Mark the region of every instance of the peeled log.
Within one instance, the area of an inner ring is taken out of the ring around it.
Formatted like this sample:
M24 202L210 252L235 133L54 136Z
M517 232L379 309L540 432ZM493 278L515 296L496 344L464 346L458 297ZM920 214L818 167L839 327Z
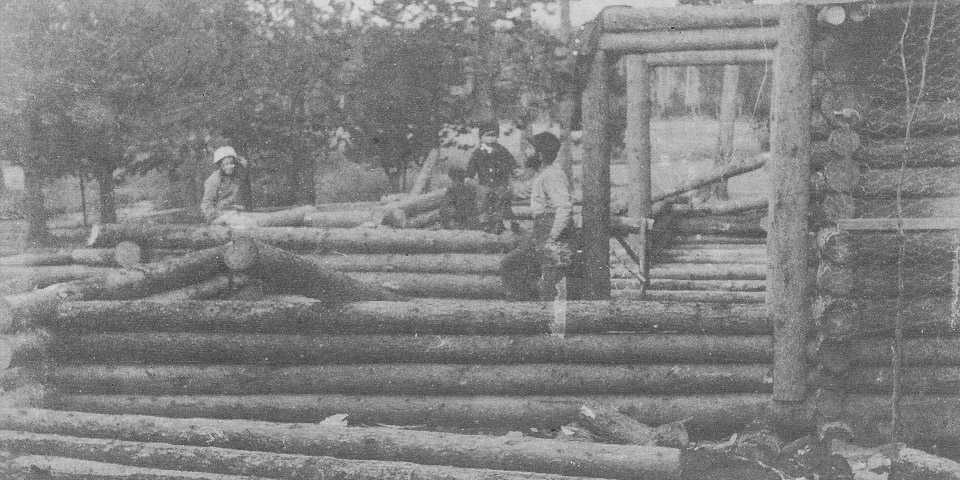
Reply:
M879 137L903 136L906 132L908 119L910 120L911 136L918 136L952 134L960 132L960 105L949 101L924 101L917 103L911 103L909 112L901 98L884 98L884 93L871 91L862 84L845 83L833 85L821 99L821 109L824 116L833 123L848 122L857 130L866 134ZM856 111L859 118L849 119L838 118L833 114L846 109Z
M0 266L8 267L9 266L44 266L67 265L74 262L68 252L58 251L60 252L46 252L24 253L16 255L0 256Z
M218 247L189 253L181 257L174 257L155 263L145 264L111 273L104 279L104 290L98 298L103 300L140 298L196 283L227 271L222 261L226 251L226 247Z
M772 384L770 365L570 365L548 364L497 365L410 364L406 365L359 364L349 365L258 366L230 365L57 366L44 379L44 384L64 392L100 394L184 395L333 394L490 395L584 395L600 392L607 394L642 394L757 393L769 392Z
M650 301L705 302L751 304L763 304L766 299L766 292L716 291L692 290L656 290L650 289L644 290L636 289L618 289L611 292L612 297L618 301Z
M219 297L241 289L254 284L258 281L246 275L221 275L195 284L144 297L144 299L159 302L171 302L193 300L205 300ZM165 304L159 307L166 308Z
M671 233L685 235L708 234L729 234L756 237L766 237L766 211L758 214L746 214L725 216L691 217L681 216L675 220Z
M904 265L901 272L896 265L880 265L874 264L840 266L823 262L817 274L817 285L821 292L832 295L862 297L879 297L903 295L916 296L948 294L952 291L953 273L953 264ZM903 285L902 292L898 286L901 276Z
M902 349L904 353L904 363L911 366L960 366L960 338L927 338L906 338L902 343ZM853 366L882 366L889 365L892 346L892 340L884 339L868 339L853 339L845 346L843 354L850 358ZM808 355L811 360L815 361L819 360L819 354L816 350L815 345L811 344L808 348Z
M49 392L46 399L50 408L78 411L125 414L131 413L184 418L241 418L283 422L317 422L332 415L346 413L352 421L360 424L425 425L429 427L484 428L514 430L525 428L554 428L577 421L582 402L593 399L610 405L643 423L656 425L685 420L690 428L713 432L732 432L767 412L771 401L770 394L742 394L682 396L570 396L421 396L331 395L195 396L69 395ZM809 417L794 415L787 419L791 425L811 426Z
M495 235L477 231L365 229L329 229L286 227L244 229L241 236L290 250L307 250L323 252L366 253L502 253L513 248L519 239L511 234ZM232 240L233 231L225 227L194 227L178 225L138 225L110 224L95 226L88 241L90 246L113 246L124 240L130 240L152 248L195 249L224 245Z
M722 336L673 334L651 335L579 335L562 338L541 335L521 336L463 336L319 335L194 333L131 333L113 334L60 335L51 340L49 355L66 364L99 364L122 363L157 364L214 363L286 365L295 364L402 363L490 364L529 363L626 364L655 363L768 363L772 357L772 339L768 336Z
M717 263L693 264L674 263L670 264L662 264L651 267L650 272L650 278L693 280L762 280L766 278L766 265L759 264ZM619 276L615 271L615 276Z
M367 300L399 300L397 296L386 291L324 267L310 258L297 255L252 239L238 238L228 245L223 261L233 271L244 272L268 282L284 292L298 294L333 304Z
M145 257L144 253L140 246L134 242L128 241L122 241L114 249L114 262L123 267L132 267L141 263L144 261Z
M890 298L875 298L863 299L823 296L819 298L813 311L821 332L829 337L838 338L845 338L857 336L875 336L890 335L894 329L895 316L899 313L904 325L904 333L913 336L954 334L960 327L960 310L950 295L935 297L928 296L902 299Z
M709 30L669 30L614 33L603 33L600 37L600 50L626 54L633 53L649 53L673 51L698 50L770 48L776 46L778 39L776 28L762 27L744 27L736 28Z
M81 332L123 332L144 331L177 332L293 333L320 332L344 334L506 335L548 333L554 312L539 302L470 301L458 300L412 300L408 302L361 302L344 305L334 311L325 310L317 301L273 300L253 302L238 301L174 302L161 304L145 300L132 301L104 301L62 302L50 326L60 331ZM773 331L762 306L699 304L670 302L646 302L642 304L612 304L608 302L570 301L566 303L566 331L570 334L617 332L670 332L729 335L768 335Z
M3 266L0 270L0 280L27 280L40 287L68 281L90 278L101 278L115 270L107 267L96 267L81 265L60 265L58 266Z
M401 210L406 218L412 218L423 213L438 209L442 206L447 189L441 189L424 194L413 196L384 206L383 209L387 211Z
M382 224L384 220L384 211L376 209L368 210L338 211L321 211L309 213L304 216L303 224L308 227L325 228L353 228L367 225L370 226L377 226Z
M246 476L255 475L270 478L286 478L304 480L320 480L326 478L358 480L380 480L386 478L414 478L424 480L575 480L571 477L547 474L425 465L412 463L369 460L350 460L324 456L313 456L211 447L87 438L22 432L0 431L0 449L13 453L43 455L62 455L70 458L150 468L166 468L174 465L181 470Z
M654 479L680 478L680 450L660 447L620 446L563 442L542 439L476 436L376 427L352 428L310 424L279 424L238 420L180 419L126 415L104 415L42 410L9 410L2 413L0 423L4 429L134 441L148 441L186 445L197 445L312 455L323 454L344 458L380 460L384 459L475 468L490 468L560 474L629 479L645 478Z
M688 181L670 191L662 193L653 197L652 201L656 202L677 196L684 193L746 173L759 169L765 165L769 156L768 154L763 154L756 157L729 164Z
M779 20L779 5L758 5L746 4L744 5L731 5L720 8L701 9L694 6L683 6L664 8L635 8L618 6L605 9L601 12L602 24L605 32L665 30L669 27L686 30L741 27L752 26L774 26Z
M960 439L960 397L953 395L909 395L900 398L901 425L902 429L898 436L901 441L911 443L926 443L956 444ZM845 397L843 403L843 416L853 426L855 438L877 443L884 443L889 441L891 401L889 395L852 394Z
M317 210L311 205L306 205L273 212L237 212L224 218L224 222L228 227L235 228L279 227L292 226L300 226L304 225L304 216Z
M746 198L733 200L707 202L690 205L685 205L681 204L672 206L673 211L686 214L699 215L724 215L748 212L756 210L766 210L768 206L768 199L764 198Z
M445 254L352 254L340 255L336 254L316 256L312 257L325 267L346 272L391 272L469 274L498 274L501 256L490 254L464 254L449 253Z
M0 470L5 478L34 479L72 480L81 478L85 480L248 480L269 480L261 477L240 476L158 469L152 469L99 462L80 460L55 456L24 455L0 464Z
M447 274L357 272L359 273L350 273L350 277L366 284L377 285L385 290L401 296L439 298L486 299L503 300L508 296L499 276L493 275Z
M683 263L706 264L729 263L766 264L766 251L764 247L722 248L709 248L705 246L701 248L681 247L674 246L663 250L659 253L659 259L664 263Z
M102 281L86 279L56 284L26 293L10 295L0 299L0 333L20 330L33 327L41 324L55 313L57 304L62 301L91 299L96 298L104 292L104 285Z

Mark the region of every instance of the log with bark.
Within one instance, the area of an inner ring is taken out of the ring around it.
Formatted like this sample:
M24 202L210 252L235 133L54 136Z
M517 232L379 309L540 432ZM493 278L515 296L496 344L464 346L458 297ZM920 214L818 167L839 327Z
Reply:
M360 424L419 425L434 428L455 427L517 430L525 427L547 429L577 421L580 407L584 401L592 398L613 406L622 412L646 424L659 425L689 419L688 427L699 432L731 432L757 417L769 413L770 394L745 394L678 396L577 396L567 397L545 396L406 396L351 395L177 396L96 395L63 394L51 391L45 396L46 406L62 410L122 414L130 413L185 418L242 418L281 422L318 422L332 415L348 414L351 421ZM804 427L811 425L810 417L792 412L785 420Z
M448 231L373 229L328 229L283 227L244 229L242 237L258 240L285 249L321 252L362 253L500 253L510 250L516 245L518 238L511 234L495 235L477 231ZM108 224L94 227L88 240L89 246L114 246L122 240L131 240L149 248L196 249L213 247L223 245L231 241L234 231L225 227L194 227L178 225L140 225Z
M712 247L719 248L730 245L752 245L756 246L763 245L765 250L765 240L762 238L748 237L732 235L714 234L698 234L694 235L679 235L674 238L675 246L686 245L708 245Z
M8 295L25 293L60 283L78 280L103 278L112 270L105 267L91 267L72 265L66 266L30 267L4 267L4 274L9 273L16 274L9 278L0 279L0 295Z
M947 294L953 291L954 264L934 264L904 265L901 269L894 265L871 264L859 265L839 265L823 262L817 273L817 285L819 290L825 294L840 296L865 297L914 296L925 296Z
M246 275L238 275L232 274L217 276L195 284L144 297L144 299L156 302L172 302L192 300L205 300L217 298L239 291L246 287L256 284L260 281ZM163 305L161 309L167 307Z
M436 209L416 215L416 216L407 218L404 224L404 228L427 228L439 224L442 219L441 213L439 209Z
M412 478L430 480L574 480L570 477L538 473L464 468L390 461L341 459L327 456L314 456L201 446L179 445L150 442L140 442L9 431L0 431L0 449L11 453L41 455L58 455L76 459L159 469L175 466L181 470L221 474L304 480L319 480L327 478L339 478L355 480L378 480L386 478Z
M878 137L904 136L909 121L912 136L919 136L953 134L960 132L960 107L955 102L943 101L931 101L911 102L909 111L902 98L890 98L879 92L869 90L866 84L835 84L821 99L821 111L828 120L848 122L858 131ZM845 110L858 112L853 119L837 119L834 112L841 112Z
M280 299L252 302L233 301L175 302L161 304L145 300L131 301L103 301L63 302L49 325L59 331L86 332L158 331L163 332L191 331L196 332L298 333L317 332L348 334L402 334L499 335L546 333L554 313L539 302L516 302L441 300L414 300L407 302L361 302L344 305L332 312L322 308L322 303L308 300ZM612 304L608 302L568 301L566 305L566 332L572 334L615 332L668 332L731 335L767 335L773 330L762 307L742 305L697 305L672 302L647 302L643 304Z
M901 391L905 394L934 395L954 394L960 390L960 367L954 366L929 366L917 367L909 366L904 368L901 379ZM892 368L886 366L853 367L845 372L840 380L845 391L852 393L891 393L893 384L893 373Z
M955 215L960 211L960 197L930 198L904 198L899 202L894 198L879 197L881 198L854 198L855 213L854 217L864 218L883 217L889 218L908 217L947 217Z
M748 236L760 238L766 236L766 211L755 214L746 214L723 216L694 217L680 216L675 220L671 229L671 234L689 235L706 234L726 234Z
M330 304L336 304L367 300L399 300L398 296L388 291L327 268L308 257L300 256L252 239L238 238L228 245L223 261L232 271L243 272L270 283L283 292L297 294L323 301Z
M661 251L658 258L665 263L684 263L707 264L730 263L766 264L766 251L765 246L759 245L755 246L745 246L741 248L714 248L706 246L695 248L674 246Z
M0 256L0 266L6 267L13 266L45 266L68 265L74 262L68 251L54 251L52 252L31 252L14 255L4 256Z
M766 281L762 280L684 280L651 278L646 287L650 291L663 290L710 291L749 292L761 292L765 290ZM621 290L640 289L640 282L636 279L612 279L611 288Z
M951 295L896 299L898 298L867 298L863 299L827 296L820 296L814 306L813 312L820 331L825 335L832 338L851 338L857 336L885 336L893 333L895 317L899 315L903 323L904 334L909 336L946 335L953 333L960 327L960 312Z
M120 270L107 275L104 281L104 290L98 298L106 300L140 298L196 283L227 272L223 262L226 251L226 247L217 247L189 253L181 257L173 257L160 262L145 264L132 268Z
M0 463L0 470L5 478L29 480L34 479L73 480L81 478L87 480L236 480L269 480L262 477L228 475L183 471L179 469L156 469L75 459L57 456L23 455L8 461Z
M143 250L137 243L129 241L124 241L117 244L114 248L114 252L113 259L115 263L122 267L132 267L141 263L145 260L145 253Z
M813 361L832 361L826 357L842 355L848 358L851 366L876 366L889 365L892 340L886 339L869 338L865 339L855 339L845 343L842 348L832 349L818 349L817 342L811 342L808 346L808 357ZM960 339L954 337L936 338L907 338L901 343L904 354L904 363L913 366L955 366L960 365Z
M742 49L771 48L777 44L777 29L766 27L744 27L727 29L689 30L676 31L668 30L664 31L605 33L601 35L599 47L603 50L619 54L718 49Z
M60 335L50 339L49 355L65 364L107 364L118 363L151 364L220 363L281 365L304 364L395 363L507 364L512 363L640 364L645 363L768 363L772 357L772 339L768 336L723 336L676 334L644 335L579 335L563 338L542 335L518 336L489 335L485 336L307 335L243 333L143 333Z
M313 257L325 267L346 272L390 272L468 274L499 274L499 263L502 256L489 254L445 253L447 254L337 254L321 255Z
M91 299L96 298L104 292L104 282L97 280L86 279L56 284L26 293L10 295L0 298L0 333L20 330L42 324L56 312L57 304L62 301Z
M715 11L703 12L693 6L684 6L664 8L642 8L618 7L605 9L601 12L603 31L608 32L646 31L662 29L666 31L667 27L686 29L704 29L775 25L779 20L779 5L761 5L745 4L743 5L733 5L723 9L710 9Z
M349 365L258 366L254 365L232 365L56 366L44 378L45 385L63 392L100 394L186 395L341 394L477 395L587 395L597 392L608 394L668 394L678 395L770 392L772 384L771 367L763 364L737 365L690 364L686 365L582 365L536 364L512 365L392 364L357 364Z
M690 205L680 204L673 206L673 210L679 213L693 215L726 215L761 210L765 211L768 206L768 199L764 198L746 198L733 200L705 202Z
M936 135L907 139L902 138L880 139L865 143L861 147L855 154L855 160L866 167L876 169L899 169L902 165L908 168L916 168L953 167L960 166L960 135Z
M21 366L25 366L38 363L45 359L47 354L47 348L49 344L50 334L43 330L30 330L8 335L0 335L0 370Z
M623 302L632 301L657 301L664 302L668 301L706 303L755 304L763 304L766 299L766 292L718 291L690 290L656 290L650 289L642 290L638 287L633 289L619 289L611 291L611 295L614 300Z
M703 264L683 263L658 264L650 268L650 278L686 280L762 280L766 278L766 265L752 263L748 264L734 263L707 263ZM629 278L624 276L622 272L612 268L613 277Z
M371 272L350 273L350 277L369 285L376 285L384 290L399 295L412 297L477 299L483 299L502 300L507 298L507 292L503 285L500 277L496 275L446 274Z
M680 450L661 447L623 446L561 442L532 438L488 437L377 427L356 428L309 424L282 424L237 420L181 419L127 415L105 415L44 410L6 410L0 417L0 426L4 429L133 441L147 441L186 445L197 445L311 455L322 454L351 459L413 461L425 464L447 465L471 468L489 468L547 473L629 479L643 478L662 479L680 477Z
M821 232L818 236L818 243L821 256L828 261L841 265L894 265L899 261L902 241L903 262L908 265L933 264L947 264L953 262L957 249L960 244L960 236L951 231L936 231L906 232L904 236L898 236L896 232L860 232L831 229Z

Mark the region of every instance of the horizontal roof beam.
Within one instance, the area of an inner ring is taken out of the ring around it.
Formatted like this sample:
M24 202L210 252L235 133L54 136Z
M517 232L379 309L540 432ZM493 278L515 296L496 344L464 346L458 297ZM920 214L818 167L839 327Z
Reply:
M776 28L749 27L751 28L742 28L692 30L656 32L605 33L601 35L599 45L602 50L619 53L648 53L695 50L758 49L766 49L776 46L778 36Z
M740 50L696 50L652 53L644 55L648 65L652 67L702 65L734 65L772 62L773 58L773 49L742 49Z
M622 32L661 31L695 29L753 27L775 26L778 22L780 13L780 5L730 5L721 7L699 6L684 6L641 9L621 6L605 8L600 15L604 31L609 33Z

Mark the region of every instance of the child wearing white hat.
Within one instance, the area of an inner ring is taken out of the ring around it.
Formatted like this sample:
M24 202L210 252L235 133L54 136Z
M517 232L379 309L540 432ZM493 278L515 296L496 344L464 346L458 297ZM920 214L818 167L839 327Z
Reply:
M213 163L217 166L217 170L212 173L204 183L204 192L201 204L201 211L209 223L218 223L217 219L230 212L244 211L248 209L250 202L249 186L245 181L245 172L246 162L231 146L224 146L215 150L213 157Z

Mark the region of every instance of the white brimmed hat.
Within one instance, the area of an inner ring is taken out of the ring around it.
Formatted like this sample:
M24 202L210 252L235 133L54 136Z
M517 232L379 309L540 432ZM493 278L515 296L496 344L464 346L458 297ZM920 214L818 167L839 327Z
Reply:
M230 157L238 158L238 156L233 148L229 146L223 146L216 149L213 155L213 163L216 164L225 158Z

